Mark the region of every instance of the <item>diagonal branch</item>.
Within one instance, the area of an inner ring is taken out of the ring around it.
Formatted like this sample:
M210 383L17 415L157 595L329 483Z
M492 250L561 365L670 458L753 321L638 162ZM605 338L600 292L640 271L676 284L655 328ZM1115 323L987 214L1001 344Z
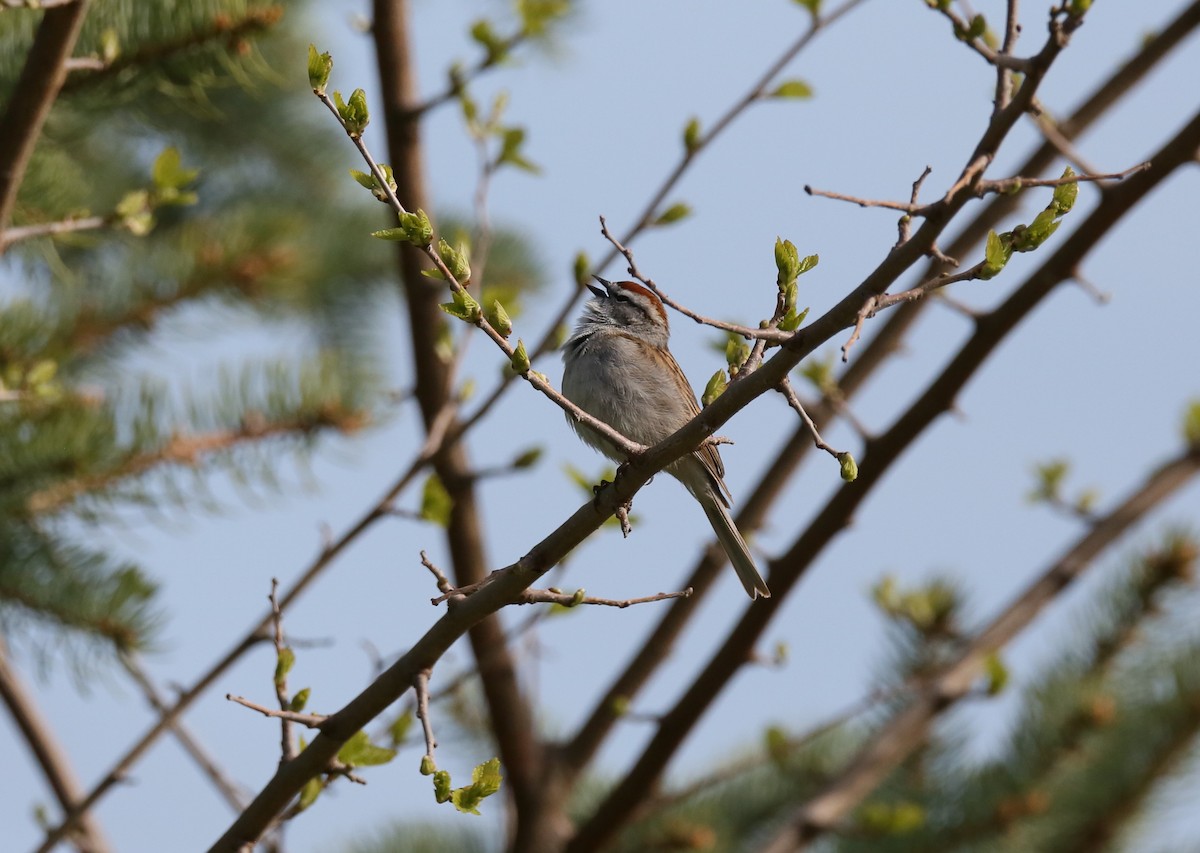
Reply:
M958 393L1011 330L1059 284L1070 277L1072 270L1120 218L1177 168L1190 161L1200 141L1200 113L1154 155L1154 166L1112 189L1079 229L993 313L979 320L975 332L939 376L886 433L869 441L857 481L842 487L785 554L772 561L769 577L776 596L765 605L750 608L693 682L661 720L659 728L634 765L567 847L571 853L595 850L602 846L645 798L675 752L714 699L743 664L782 601L830 541L848 525L856 509L886 474L887 470L939 415L949 410ZM746 388L783 361L778 354L747 380L733 383L705 412L718 422L726 407L739 404ZM690 429L686 427L650 454L681 439ZM808 329L823 325L836 308Z
M631 700L644 687L660 664L668 658L726 560L724 550L710 545L685 582L696 590L694 597L677 602L668 609L641 647L596 703L577 732L561 748L562 761L568 777L580 772L591 760L621 719L617 713L618 699ZM1064 134L1079 135L1135 85L1200 23L1200 0L1194 2L1097 87L1062 124ZM856 394L889 356L898 350L905 335L929 304L922 301L900 305L870 338L838 381L838 392L843 400ZM812 445L807 427L798 429L780 449L774 461L748 495L735 521L744 533L762 526L768 511ZM948 250L951 255L965 255L996 225L1014 210L1019 201L1013 196L996 196L962 230ZM1050 166L1057 150L1046 142L1017 169L1018 174L1040 174ZM813 413L813 420L822 428L838 411L835 401L825 400ZM940 261L930 261L922 277L933 277L942 267Z
M77 0L72 3L48 9L45 13L7 107L0 119L0 255L4 254L6 246L3 240L15 206L17 194L44 123L66 77L66 63L75 45L88 7L88 0Z
M34 756L61 807L69 813L82 798L82 790L65 752L39 710L32 696L10 663L7 649L0 639L0 700L4 703ZM80 820L72 842L81 853L106 853L110 848L93 816L88 815Z
M782 853L799 849L831 829L863 801L890 773L924 741L932 723L966 696L982 670L986 657L1011 641L1091 565L1096 558L1132 526L1200 473L1200 448L1193 447L1154 471L1134 493L1092 528L1047 569L981 631L958 658L929 683L909 705L876 734L840 776L798 810L792 821L763 848L764 853Z

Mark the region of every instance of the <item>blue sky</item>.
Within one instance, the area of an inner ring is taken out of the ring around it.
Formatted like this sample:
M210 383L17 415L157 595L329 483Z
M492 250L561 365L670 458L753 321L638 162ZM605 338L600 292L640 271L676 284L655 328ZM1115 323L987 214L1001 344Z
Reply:
M1071 483L1117 501L1152 466L1177 450L1183 405L1200 394L1199 293L1192 250L1200 176L1191 168L1157 191L1086 260L1084 274L1113 299L1103 307L1073 285L1061 287L1002 347L961 395L957 417L944 417L905 455L845 533L823 555L767 633L793 652L785 669L747 668L703 720L671 769L677 779L757 742L767 723L800 729L856 699L880 658L882 629L867 590L886 571L911 584L939 570L962 578L977 616L995 611L1078 535L1078 525L1026 502L1034 462L1066 455L1076 470ZM781 235L822 262L801 280L801 301L819 315L872 269L895 241L895 214L804 195L804 184L869 197L903 199L926 164L925 200L935 198L954 180L987 120L993 76L923 3L870 0L812 45L784 74L810 82L815 99L755 104L699 159L670 198L692 205L694 217L640 238L634 245L639 266L669 293L702 313L754 323L773 302L773 242ZM785 0L738 3L622 0L582 6L551 53L521 52L521 62L479 82L481 104L502 87L511 93L509 120L528 127L527 156L544 169L540 178L513 170L498 174L490 192L494 219L528 234L548 270L547 296L518 319L518 335L536 339L568 291L573 254L603 255L597 215L622 232L673 166L690 116L708 126L802 30L807 13ZM307 476L283 464L284 492L248 500L225 481L214 484L228 511L159 526L139 515L96 536L139 559L161 582L172 623L149 666L162 683L187 683L260 617L272 575L287 584L317 553L323 524L339 533L375 500L420 444L415 412L406 408L386 427L322 449ZM291 683L313 687L312 708L333 711L366 685L372 671L364 641L388 655L405 649L437 617L418 549L447 565L439 530L396 519L372 530L286 616L293 636L333 642L301 651ZM548 450L537 470L481 486L491 560L497 568L518 558L581 502L561 465L598 472L603 460L577 441L554 406L522 386L513 390L470 442L479 462L504 461L534 443ZM636 499L641 522L627 541L606 529L573 554L560 585L617 599L677 588L702 548L703 516L677 484L661 476ZM544 707L546 730L567 733L659 615L655 605L620 611L595 608L550 621L537 633L538 663L530 687ZM229 819L225 808L168 738L162 740L97 814L122 850L157 850L168 836L190 849L213 840ZM1119 170L1139 162L1194 111L1200 47L1194 36L1077 146L1098 169ZM391 765L368 772L368 787L339 786L291 830L295 851L326 850L347 832L395 818L494 821L498 805L475 820L435 806L414 745ZM277 726L224 701L226 691L271 702L271 653L249 654L185 719L233 774L257 791L277 760ZM61 670L42 681L44 705L88 785L149 722L139 697L116 677L82 697ZM1060 115L1181 3L1098 4L1041 90L1046 107ZM908 350L871 382L853 410L870 427L885 428L970 330L962 316L934 306L910 336ZM667 706L749 602L730 571L636 707L648 713ZM414 4L422 90L437 90L451 60L475 55L465 30L479 14L505 19L507 4L421 0ZM467 212L475 186L475 155L453 105L432 115L424 131L430 182L438 211ZM781 399L763 398L721 430L738 442L723 452L734 497L744 495L795 422ZM307 12L313 42L335 54L334 87L376 89L369 43L349 25L363 4L324 3ZM781 550L839 483L835 462L814 454L801 469L756 544L767 555ZM722 364L708 344L718 336L679 317L671 347L696 388ZM1070 632L1057 607L1017 644L1011 656L1018 682ZM0 817L14 850L35 844L29 804L48 799L37 782L4 799ZM999 279L956 286L954 296L975 306L995 305L1044 255L1016 258ZM1118 550L1121 554L1169 521L1197 518L1200 487L1192 485ZM156 341L157 352L186 376L201 345L175 341L196 319L183 316ZM408 376L400 305L380 313L398 387ZM486 746L446 740L439 761L459 779L491 754ZM650 729L629 722L601 758L614 771L635 755ZM1038 137L1027 123L1015 132L988 176L1006 177ZM0 760L10 781L35 778L25 751L8 736L0 738ZM1024 3L1021 54L1043 43L1046 3ZM481 340L467 362L485 389L499 372L498 354ZM1096 193L1085 186L1062 233L1082 220ZM435 675L434 687L469 659L458 647ZM854 434L836 427L824 437L834 445L857 449ZM1030 218L1048 199L1035 193L1010 225ZM1005 3L979 0L977 10L999 22ZM349 142L333 171L361 167ZM557 382L561 366L551 357L538 367ZM288 73L303 88L303 56ZM992 714L986 731L1001 733L1004 721ZM253 347L298 346L272 337ZM366 140L382 155L379 127Z

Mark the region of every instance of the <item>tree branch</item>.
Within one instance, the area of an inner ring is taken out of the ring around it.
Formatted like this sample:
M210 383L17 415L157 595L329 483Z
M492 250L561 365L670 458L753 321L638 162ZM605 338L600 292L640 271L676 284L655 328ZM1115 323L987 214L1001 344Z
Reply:
M72 52L88 8L88 0L77 0L71 3L48 9L44 15L6 109L0 119L0 257L8 246L3 242L11 219L19 189L44 123L66 77L66 63Z
M1090 566L1092 562L1132 526L1200 473L1200 448L1191 448L1152 473L1139 489L1091 529L982 630L954 662L933 679L908 706L876 733L844 772L815 797L800 808L791 822L763 848L763 853L780 853L800 849L832 828L862 802L892 771L924 741L932 723L967 694L989 655L1004 646L1033 621L1035 617Z
M7 648L0 639L0 696L34 756L57 800L65 812L71 812L82 799L82 790L65 752L37 707L33 697L9 662ZM91 815L83 815L79 821L70 842L82 853L106 853L111 849L98 824Z

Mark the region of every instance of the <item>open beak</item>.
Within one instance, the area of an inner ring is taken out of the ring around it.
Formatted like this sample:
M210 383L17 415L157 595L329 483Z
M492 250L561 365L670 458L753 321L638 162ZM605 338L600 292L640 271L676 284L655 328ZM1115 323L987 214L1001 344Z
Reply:
M588 289L598 298L609 298L612 283L598 276L591 276L605 288L603 290L591 284L587 284Z

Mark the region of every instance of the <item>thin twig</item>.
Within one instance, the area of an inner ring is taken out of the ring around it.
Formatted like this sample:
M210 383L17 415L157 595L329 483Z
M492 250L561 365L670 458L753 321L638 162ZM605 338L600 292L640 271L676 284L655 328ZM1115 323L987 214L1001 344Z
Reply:
M631 251L609 231L605 217L600 214L601 233L626 260L629 274L645 285L657 295L664 304L698 323L710 326L721 330L738 334L749 339L756 339L779 342L789 339L793 335L773 329L760 329L726 322L703 316L687 308L664 293L654 281L644 276L637 266Z
M329 718L324 715L293 711L286 709L276 709L256 703L244 697L232 694L226 694L226 699L247 708L258 712L267 717L279 719L284 724L298 723L312 729L320 729Z
M100 229L113 223L115 219L111 216L91 216L45 223L39 223L9 228L0 235L0 245L10 246L23 241L45 236L52 236L83 231Z
M623 609L634 605L681 598L687 598L693 595L693 589L689 587L681 591L662 593L642 597L620 600L584 596L581 589L573 594L564 593L553 589L527 589L515 603L524 604L550 603L570 608L581 605L605 606Z
M240 812L247 799L245 791L227 776L206 751L201 744L180 721L176 720L170 727L172 734L201 770L210 780L234 812ZM149 676L133 656L126 654L120 654L119 659L123 667L142 691L147 701L159 715L166 713L169 706L159 693Z
M433 730L429 709L429 679L432 671L427 668L418 672L415 676L413 682L417 718L421 721L424 735L426 751L424 756L436 767L435 754L437 743Z
M287 670L290 665L284 666L285 659L294 660L294 652L285 645L284 639L282 613L277 598L279 582L277 578L272 578L269 599L272 614L273 628L273 640L276 653L277 668L273 680L277 699L281 713L281 753L280 762L292 761L296 754L296 746L293 736L290 719L286 714L292 712L287 687Z
M842 453L823 441L815 424L801 403L789 379L785 378L776 388L785 397L789 405L802 419L812 436L815 447L826 452L840 461Z

